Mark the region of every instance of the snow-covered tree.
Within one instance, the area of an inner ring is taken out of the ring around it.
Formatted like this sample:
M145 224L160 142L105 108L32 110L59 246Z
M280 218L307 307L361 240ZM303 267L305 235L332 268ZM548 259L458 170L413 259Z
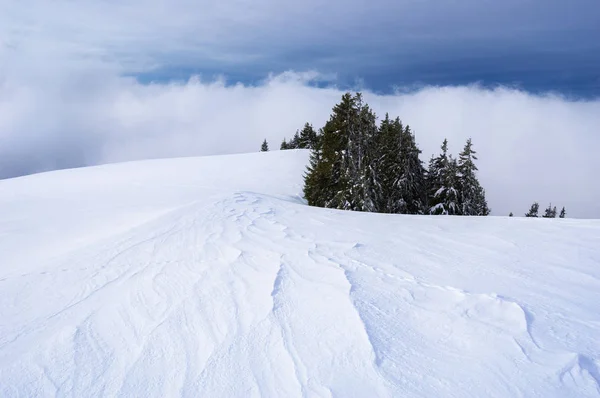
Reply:
M525 217L538 217L539 205L537 202L534 202L531 206L528 212L528 213L525 214Z
M307 149L312 149L316 147L317 143L318 136L316 132L310 123L306 123L301 131L300 131L298 139L298 148Z
M559 218L565 218L566 214L566 212L565 207L563 207L560 213Z
M442 151L436 158L432 157L430 161L427 177L429 213L437 215L456 215L460 214L459 195L458 163L451 155L448 155L448 144L445 138L441 147Z
M376 117L373 111L363 101L360 92L353 96L349 93L345 93L339 104L335 105L329 120L319 134L314 139L316 147L311 156L311 162L305 176L305 185L304 189L305 197L309 203L314 205L347 210L362 211L376 211L374 181L375 177L373 144L376 140L377 132Z
M285 150L289 149L288 144L285 138L284 138L280 146L280 150Z
M481 186L476 175L477 168L473 160L477 160L476 153L473 149L470 137L466 143L463 150L459 155L458 164L458 170L460 181L460 198L461 214L465 215L484 216L489 215L489 210L485 196L485 192Z
M269 148L267 140L265 139L262 144L261 147L261 151L264 152L269 151Z
M400 133L401 146L400 159L401 172L396 183L397 188L401 199L400 204L400 212L406 214L422 214L426 209L425 170L422 162L419 157L422 151L417 146L414 135L408 125L403 128L398 118L393 124Z
M541 217L546 218L555 218L557 213L557 211L556 207L552 207L551 203L545 210L544 215Z
M334 208L346 208L347 191L349 183L347 173L347 161L348 131L352 126L355 119L355 101L349 92L342 96L341 102L333 107L332 114L321 131L321 135L319 139L319 145L311 153L311 160L304 178L304 195L309 205Z
M347 145L344 155L346 168L346 175L347 187L343 194L343 198L340 209L360 211L375 211L374 195L372 183L370 164L371 147L377 133L376 117L372 110L367 105L363 103L362 96L359 92L353 98L353 108L348 120L346 133L347 137L346 143Z
M376 139L373 145L373 161L371 166L373 169L373 194L376 211L384 213L398 213L401 199L396 188L396 181L401 174L400 151L401 153L400 143L401 139L398 128L394 124L387 113L381 122ZM398 120L397 124L399 124L402 130L401 122Z

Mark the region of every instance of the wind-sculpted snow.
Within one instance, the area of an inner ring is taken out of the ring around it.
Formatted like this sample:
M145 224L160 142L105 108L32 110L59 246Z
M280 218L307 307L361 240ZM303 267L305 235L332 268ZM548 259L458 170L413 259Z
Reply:
M309 208L300 199L306 151L289 151L247 155L148 161L48 173L0 182L0 397L428 397L600 397L600 222L590 220L380 215Z

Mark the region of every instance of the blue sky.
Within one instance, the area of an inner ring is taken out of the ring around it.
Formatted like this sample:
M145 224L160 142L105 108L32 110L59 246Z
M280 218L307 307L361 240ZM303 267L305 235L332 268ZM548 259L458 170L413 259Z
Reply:
M600 186L596 183L600 162L596 152L600 144L600 8L599 0L345 0L286 2L275 0L0 0L0 179L45 171L140 159L221 154L256 151L265 137L274 149L307 121L320 128L345 90L359 88L378 115L398 116L414 130L425 161L437 151L446 137L454 154L470 136L479 155L479 173L494 215L523 214L534 200L566 207L570 216L600 218Z

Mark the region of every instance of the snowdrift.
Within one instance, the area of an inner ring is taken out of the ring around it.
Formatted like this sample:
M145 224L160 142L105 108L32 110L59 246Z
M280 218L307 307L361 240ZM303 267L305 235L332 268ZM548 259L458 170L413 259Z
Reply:
M302 177L309 154L303 150L227 156L144 161L45 173L0 182L0 397L423 397L600 397L600 222L588 220L379 215L310 208L301 200Z

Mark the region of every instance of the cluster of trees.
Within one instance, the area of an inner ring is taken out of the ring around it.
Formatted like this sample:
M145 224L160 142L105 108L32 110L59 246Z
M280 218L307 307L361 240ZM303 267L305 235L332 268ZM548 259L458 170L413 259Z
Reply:
M448 141L444 139L439 155L431 157L426 168L420 157L421 151L416 143L414 132L398 118L391 119L387 113L378 125L376 115L363 100L362 95L346 93L338 104L333 107L331 117L317 133L309 122L289 140L284 139L279 149L311 149L310 163L304 176L304 195L309 205L321 207L370 212L412 214L457 215L488 216L490 212L485 195L485 191L477 178L476 155L471 139L467 140L457 158L448 152ZM557 208L550 205L541 217L552 218L557 217ZM536 201L525 217L538 217L539 205ZM264 139L260 151L269 151L268 142ZM561 219L567 217L564 206L558 215Z
M318 134L310 123L306 123L302 130L297 130L294 136L288 142L285 138L282 142L280 146L280 150L299 149L312 149L316 148L318 139ZM261 145L261 151L264 152L269 151L269 146L266 138Z
M550 204L545 210L544 214L541 216L544 218L556 218L557 214L557 209L555 205L554 207ZM525 217L538 217L539 208L539 204L535 201L531 206L529 210L525 215ZM566 218L566 211L564 206L559 214L559 218ZM512 212L511 215L512 217Z
M310 123L306 123L302 130L296 132L292 139L287 142L285 138L280 146L280 150L297 149L315 149L317 146L318 138L318 134Z
M413 132L408 125L404 126L399 118L391 119L387 114L378 126L376 114L363 102L362 95L346 93L342 97L341 102L335 105L329 120L317 134L309 123L288 142L284 140L282 149L306 147L311 149L310 163L304 178L304 193L309 205L323 207L358 211L410 214L485 215L490 213L485 197L485 193L476 176L477 167L474 162L477 158L470 138L457 159L448 153L448 142L444 140L441 153L430 160L427 169L420 159L421 150L417 146Z

